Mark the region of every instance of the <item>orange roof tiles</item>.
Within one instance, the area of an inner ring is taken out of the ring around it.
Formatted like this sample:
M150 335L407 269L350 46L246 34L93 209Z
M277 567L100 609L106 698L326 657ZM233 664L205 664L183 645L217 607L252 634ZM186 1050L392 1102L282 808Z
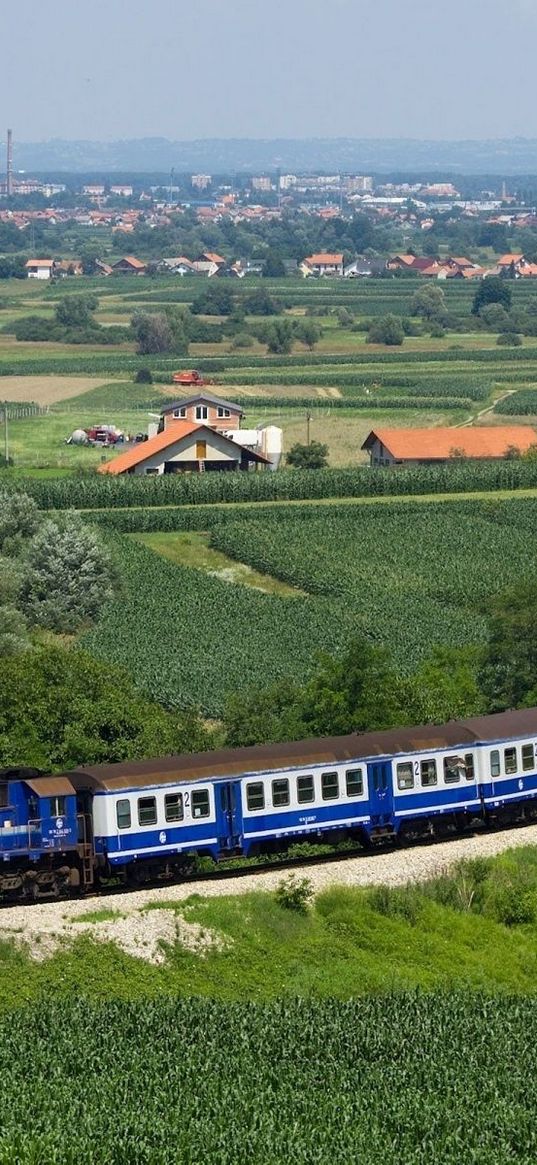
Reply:
M343 254L329 253L319 253L308 256L304 261L310 265L341 265L343 262Z
M498 266L509 266L512 264L516 264L521 262L524 258L523 254L507 254L502 256L498 262Z
M145 269L146 265L135 257L130 255L128 255L119 260L114 266L117 266L121 263L128 263L129 265L139 269ZM117 229L123 229L122 227Z
M185 421L170 421L166 429L145 441L141 442L98 467L98 472L117 475L123 473L152 456L204 426Z
M537 434L533 428L524 425L452 428L445 427L418 429L378 429L371 431L361 449L370 449L377 439L396 460L446 460L453 456L454 449L466 457L481 458L502 458L509 448L515 447L522 452L537 443Z

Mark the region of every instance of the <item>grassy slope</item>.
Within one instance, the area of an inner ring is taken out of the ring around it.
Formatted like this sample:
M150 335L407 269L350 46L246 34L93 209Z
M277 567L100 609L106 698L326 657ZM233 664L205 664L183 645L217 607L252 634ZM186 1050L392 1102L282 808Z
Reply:
M137 999L164 994L205 996L226 1001L265 1001L284 996L351 998L381 992L462 988L492 992L534 993L537 988L537 925L535 911L537 888L537 849L527 847L511 851L484 864L457 867L452 874L418 888L384 891L335 887L319 895L306 915L280 907L272 894L261 893L205 898L195 895L181 903L169 903L169 909L182 911L185 918L232 940L221 950L212 948L202 956L179 945L167 948L167 961L157 968L120 952L114 943L96 945L85 937L47 961L31 962L7 940L0 945L0 1001L4 1009L53 994L55 998L79 993L94 999ZM532 920L508 926L497 919L512 919L513 903L524 906L522 917Z

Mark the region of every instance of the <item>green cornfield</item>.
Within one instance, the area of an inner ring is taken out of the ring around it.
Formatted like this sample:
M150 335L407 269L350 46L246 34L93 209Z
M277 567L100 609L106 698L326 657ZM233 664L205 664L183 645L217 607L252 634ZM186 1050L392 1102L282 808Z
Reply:
M124 589L120 597L109 604L83 643L99 658L126 666L141 689L173 709L196 703L209 715L220 715L228 693L265 686L287 675L301 683L312 671L318 651L339 652L352 637L363 633L388 648L401 672L412 671L438 645L461 646L485 642L487 628L484 610L488 599L512 583L536 577L537 557L533 534L537 521L537 500L517 498L491 501L401 502L364 506L353 504L199 509L195 507L110 511L101 519L123 533L156 530L210 530L212 547L300 590L296 597L270 595L170 562L137 541L121 537L114 545Z
M2 1080L0 1165L263 1165L534 1165L537 1155L537 1011L533 1000L451 993L432 996L411 994L346 1002L294 1000L265 1005L163 999L133 1004L47 1003L6 1015L0 1021Z
M128 475L116 478L93 473L65 478L10 477L9 472L1 474L1 488L29 493L42 509L98 509L198 504L302 500L330 498L365 497L527 489L537 487L537 462L530 460L512 460L489 462L466 462L462 460L445 466L425 466L394 471L372 470L367 467L315 471L283 469L277 472L239 473L211 473L200 475L164 475L158 478Z

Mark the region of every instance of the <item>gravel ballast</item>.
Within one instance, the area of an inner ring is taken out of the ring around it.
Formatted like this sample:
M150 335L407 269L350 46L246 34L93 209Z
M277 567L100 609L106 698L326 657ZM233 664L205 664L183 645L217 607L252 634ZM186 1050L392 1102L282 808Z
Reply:
M206 931L202 937L198 926L177 918L173 911L163 908L172 903L180 904L195 893L205 897L245 894L252 891L273 891L290 872L289 868L214 880L192 881L153 889L134 891L115 896L63 902L47 902L3 908L0 913L0 939L10 939L24 946L35 959L49 958L58 947L85 933L98 941L115 941L124 951L151 962L162 962L161 942L178 940L201 954L212 945L222 945L223 937ZM508 849L528 845L537 845L537 825L461 838L446 842L375 854L370 854L328 863L294 868L299 876L307 876L316 894L334 885L358 887L379 884L398 886L429 879L448 869L462 859L494 856ZM91 916L108 907L118 915L103 921L92 921ZM143 911L149 905L162 908Z

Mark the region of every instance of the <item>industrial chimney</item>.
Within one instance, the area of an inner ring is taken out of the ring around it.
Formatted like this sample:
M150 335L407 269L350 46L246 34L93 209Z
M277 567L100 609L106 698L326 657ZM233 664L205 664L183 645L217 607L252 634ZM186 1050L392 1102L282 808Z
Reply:
M7 163L6 186L6 193L8 198L11 198L13 194L13 160L12 137L12 129L7 129Z

